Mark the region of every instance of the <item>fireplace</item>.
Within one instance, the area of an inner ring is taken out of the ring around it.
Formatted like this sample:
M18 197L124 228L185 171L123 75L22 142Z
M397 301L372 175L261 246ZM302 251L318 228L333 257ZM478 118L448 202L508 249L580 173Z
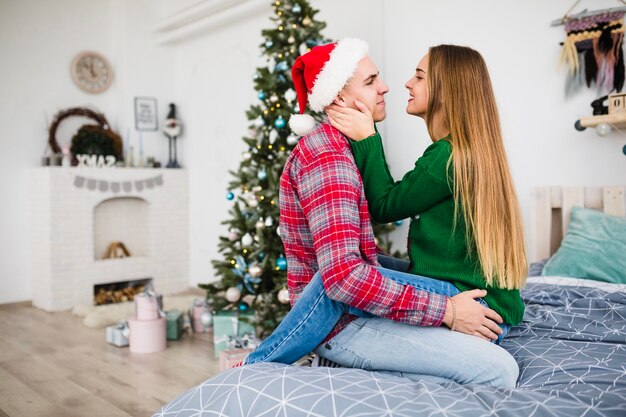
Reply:
M84 168L40 167L31 169L30 235L31 251L31 292L33 304L48 311L66 310L80 304L89 305L93 303L95 286L151 278L155 289L164 294L186 290L189 285L189 249L187 173L184 169ZM129 251L130 257L102 259L109 245L120 241Z

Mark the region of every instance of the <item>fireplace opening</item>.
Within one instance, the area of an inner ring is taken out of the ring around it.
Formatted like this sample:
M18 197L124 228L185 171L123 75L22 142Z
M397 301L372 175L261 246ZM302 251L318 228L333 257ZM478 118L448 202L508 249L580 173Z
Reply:
M109 283L94 285L94 305L112 304L134 300L135 295L144 291L145 287L152 284L152 278L146 278L129 281Z
M134 197L115 197L103 201L94 208L93 236L94 240L94 260L106 260L132 256L150 256L149 244L150 240L149 219L149 204L145 199Z

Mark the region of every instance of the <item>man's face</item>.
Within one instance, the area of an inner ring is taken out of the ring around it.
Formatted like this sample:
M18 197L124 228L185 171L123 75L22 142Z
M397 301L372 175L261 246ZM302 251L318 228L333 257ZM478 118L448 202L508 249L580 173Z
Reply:
M353 76L339 94L349 108L356 108L354 101L358 100L366 105L372 113L374 122L378 122L384 120L386 113L384 96L389 90L389 88L379 75L379 72L376 66L367 55L359 61L358 66Z

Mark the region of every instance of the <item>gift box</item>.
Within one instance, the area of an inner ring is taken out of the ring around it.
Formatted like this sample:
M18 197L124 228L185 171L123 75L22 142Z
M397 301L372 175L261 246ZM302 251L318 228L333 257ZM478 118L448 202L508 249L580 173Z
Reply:
M129 346L129 339L128 341L129 329L127 321L122 321L116 325L106 327L106 338L107 342L116 346L120 347L124 347Z
M166 334L168 340L178 340L183 332L184 324L184 320L182 311L176 310L166 311Z
M150 290L147 290L142 293L136 295L134 299L135 305L135 316L137 320L144 321L150 321L155 320L161 317L163 303L161 294L157 294Z
M214 346L215 358L219 358L220 352L228 348L229 341L234 337L246 335L255 335L255 329L251 322L254 317L254 311L241 312L229 311L216 311L213 316L213 328Z
M247 355L255 349L249 348L236 348L234 349L227 349L220 352L219 357L219 371L221 372L231 368L239 363L244 360Z
M189 317L192 331L195 333L203 333L208 332L212 324L212 309L210 305L204 300L199 299L195 299L192 305L189 310Z
M155 320L139 320L135 318L129 318L130 335L129 340L129 348L132 353L153 353L161 351L166 348L166 319L162 317Z

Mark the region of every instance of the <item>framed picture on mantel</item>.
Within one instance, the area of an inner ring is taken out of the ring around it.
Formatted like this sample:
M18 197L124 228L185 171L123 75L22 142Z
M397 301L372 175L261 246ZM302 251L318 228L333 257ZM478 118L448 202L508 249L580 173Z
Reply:
M154 131L158 130L157 107L157 102L156 98L146 97L135 97L135 126L137 131Z

